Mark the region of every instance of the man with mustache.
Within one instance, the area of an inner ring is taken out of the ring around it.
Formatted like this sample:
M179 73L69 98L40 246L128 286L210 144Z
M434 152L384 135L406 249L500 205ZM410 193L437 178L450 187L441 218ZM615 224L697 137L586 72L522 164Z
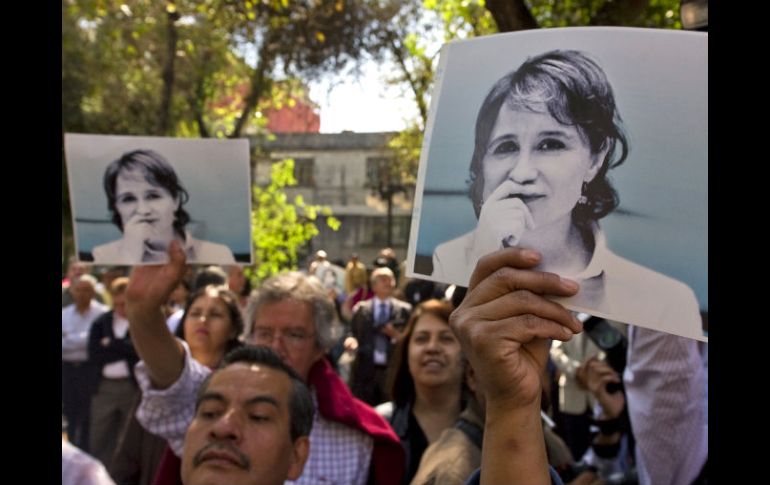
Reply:
M313 420L313 405L309 390L297 373L267 347L242 347L226 355L221 367L207 378L197 395L195 415L185 436L181 475L184 485L280 485L286 480L295 480L302 474L309 452L309 436Z
M310 454L304 473L291 483L298 485L315 485L319 483L342 483L354 485L399 483L404 472L405 456L399 440L386 421L369 406L356 399L325 357L326 352L337 339L334 307L324 287L315 279L297 272L286 272L272 277L262 283L250 311L248 343L269 347L307 383L313 397L314 412ZM177 241L170 244L169 263L161 266L141 266L134 268L127 296L128 317L134 346L142 360L137 366L137 377L144 396L136 417L145 429L166 439L177 457L186 453L183 437L195 415L196 396L210 370L193 359L185 343L174 338L165 324L161 308L183 274L186 255Z

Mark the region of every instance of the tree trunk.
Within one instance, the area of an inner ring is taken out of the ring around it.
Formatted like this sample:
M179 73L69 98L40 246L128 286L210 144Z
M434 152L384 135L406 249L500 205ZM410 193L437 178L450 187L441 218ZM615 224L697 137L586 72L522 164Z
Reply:
M632 25L645 11L649 4L649 0L615 0L613 1L606 1L591 19L588 25L597 26Z
M211 57L211 53L208 49L203 55L200 66L197 73L197 77L194 92L188 99L196 122L198 126L198 130L200 138L209 138L210 134L206 125L203 114L206 98L205 85L207 74L206 67Z
M274 60L274 54L271 50L270 46L272 38L268 35L265 39L259 53L259 60L251 79L250 91L245 100L243 109L232 131L227 138L239 138L252 112L256 106L260 98L267 92L270 87L271 80L269 76Z
M163 88L160 106L158 134L162 136L169 134L170 116L171 101L173 90L175 75L175 62L178 33L176 29L175 23L179 18L179 14L175 11L171 12L167 11L167 21L166 58L162 74L163 84Z
M523 0L487 0L485 5L487 9L492 15L500 32L508 32L538 28L537 22L526 5Z

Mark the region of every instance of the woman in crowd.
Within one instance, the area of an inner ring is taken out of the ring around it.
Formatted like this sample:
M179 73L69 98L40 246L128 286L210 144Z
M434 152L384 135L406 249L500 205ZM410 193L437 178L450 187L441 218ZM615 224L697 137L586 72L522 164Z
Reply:
M448 320L453 308L451 303L433 299L420 304L414 311L394 351L390 365L389 385L392 401L381 405L376 408L390 423L400 438L407 455L407 472L403 483L409 483L417 470L422 454L429 444L436 440L444 429L453 426L464 404L463 361L460 345L449 326Z

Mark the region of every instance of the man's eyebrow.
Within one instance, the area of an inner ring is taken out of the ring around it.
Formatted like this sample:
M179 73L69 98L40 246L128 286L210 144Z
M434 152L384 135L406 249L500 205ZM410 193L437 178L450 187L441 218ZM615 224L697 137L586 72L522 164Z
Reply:
M280 407L279 402L276 398L268 395L257 395L245 401L245 405L250 405L264 403L270 404L278 408ZM227 403L228 401L222 393L212 392L207 392L199 398L196 404L196 409L205 401L215 401L223 403Z
M250 405L264 403L271 404L277 408L281 407L280 406L278 400L271 396L265 395L258 395L246 400L245 404Z
M206 392L199 397L196 402L196 409L205 401L210 401L212 400L224 403L228 401L221 393L213 392Z

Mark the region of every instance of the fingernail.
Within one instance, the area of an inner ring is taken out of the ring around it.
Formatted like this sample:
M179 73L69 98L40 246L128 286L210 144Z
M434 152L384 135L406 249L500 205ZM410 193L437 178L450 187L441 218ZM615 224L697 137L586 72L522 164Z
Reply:
M567 289L571 291L575 291L579 289L579 284L571 280L564 278L560 278L562 285Z
M537 251L528 249L524 249L523 251L522 249L522 256L526 259L532 262L536 262L540 260L540 255Z
M575 323L578 329L577 331L582 331L583 327L583 325L581 321L574 315L572 315L573 322Z

